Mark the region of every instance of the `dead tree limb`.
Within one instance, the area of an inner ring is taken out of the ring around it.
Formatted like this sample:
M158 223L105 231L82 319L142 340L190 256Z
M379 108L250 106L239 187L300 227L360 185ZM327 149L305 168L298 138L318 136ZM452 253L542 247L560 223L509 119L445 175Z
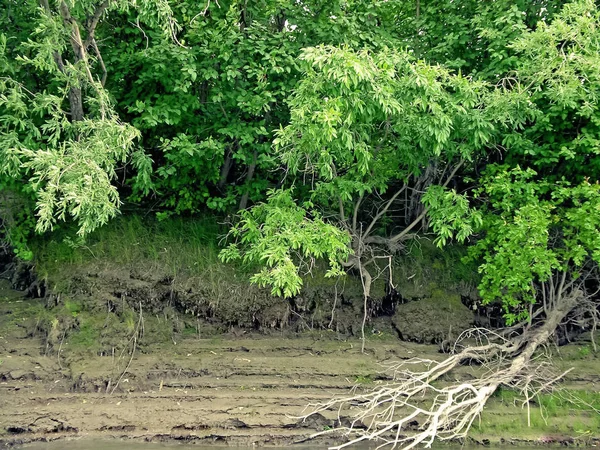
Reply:
M502 385L517 389L527 398L531 398L547 388L565 374L549 375L547 363L537 361L533 354L549 340L557 328L584 298L582 291L574 290L555 304L543 323L512 339L503 338L500 334L481 329L472 330L459 338L460 342L455 348L456 352L441 361L414 358L387 366L393 377L393 382L365 393L353 394L343 398L336 398L324 403L309 405L310 411L302 418L331 409L338 411L338 420L346 408L354 408L355 412L350 426L338 429L350 438L347 442L331 448L340 449L367 440L379 443L381 447L388 446L409 449L419 446L430 447L435 439L446 441L465 438L474 421L478 418L491 395ZM462 381L448 382L444 376L461 365L474 362L482 366L483 373L480 377ZM468 345L458 351L467 338L476 343ZM414 423L418 423L418 429L414 430Z

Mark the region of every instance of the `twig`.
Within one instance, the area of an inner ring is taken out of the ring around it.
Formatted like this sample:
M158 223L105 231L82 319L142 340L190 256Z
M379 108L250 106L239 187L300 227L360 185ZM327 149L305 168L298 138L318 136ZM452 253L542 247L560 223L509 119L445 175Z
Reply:
M142 308L141 301L139 305L140 306L140 310L138 322L136 328L132 337L133 342L133 346L130 358L127 365L119 377L112 390L110 394L112 395L115 391L119 385L125 374L128 370L134 357L137 346L137 337L141 326L143 322Z
M66 333L66 328L63 332L63 334L59 347L57 355L57 360L60 370L63 370L60 359L61 351L64 340Z

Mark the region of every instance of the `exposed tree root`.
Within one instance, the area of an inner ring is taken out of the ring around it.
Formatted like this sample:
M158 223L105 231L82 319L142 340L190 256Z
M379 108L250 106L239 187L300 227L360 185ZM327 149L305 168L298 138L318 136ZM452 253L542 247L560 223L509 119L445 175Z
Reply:
M537 349L548 341L556 329L582 300L583 294L579 291L574 291L567 297L563 297L542 324L513 339L509 339L484 329L475 329L463 334L455 347L455 352L443 361L437 361L414 358L387 366L393 375L393 382L362 394L353 393L349 397L333 399L323 404L309 405L311 411L303 417L331 409L338 409L338 417L345 408L357 410L350 425L337 429L351 437L348 442L332 448L339 449L367 440L378 442L381 446L400 446L405 449L421 446L429 447L437 439L441 441L465 438L474 421L479 417L488 399L501 385L520 390L523 394L527 406L529 399L547 388L565 374L553 374L550 363L533 356ZM464 381L449 382L447 375L461 365L474 362L481 365L483 373L480 377ZM470 346L461 346L466 342L471 342Z

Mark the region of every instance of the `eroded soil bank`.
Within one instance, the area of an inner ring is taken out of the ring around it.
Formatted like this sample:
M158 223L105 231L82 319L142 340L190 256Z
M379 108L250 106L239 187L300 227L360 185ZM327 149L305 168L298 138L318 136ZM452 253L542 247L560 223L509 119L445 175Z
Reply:
M194 335L145 347L134 352L118 352L102 356L78 351L60 343L57 351L48 352L41 338L31 333L27 311L40 299L28 299L3 285L0 299L0 446L7 447L27 442L62 439L131 439L141 441L189 441L202 444L257 445L280 446L302 441L309 435L336 426L337 414L313 417L304 422L296 418L308 404L344 394L353 386L367 390L387 380L380 372L382 362L416 356L439 358L438 347L401 342L395 336L370 334L365 355L360 352L360 341L356 338L342 338L328 331L299 334L294 338L275 333L268 336L231 333L208 337ZM499 394L472 434L476 441L497 441L545 443L560 442L592 445L600 436L600 416L591 410L567 408L553 414L546 411L544 422L535 415L535 427L527 428L527 415L513 400ZM562 351L571 357L555 361L563 367L577 366L565 383L572 388L597 392L600 388L598 358L574 346L572 351ZM340 441L340 436L328 436L319 441L319 446ZM466 366L461 376L470 376L472 368ZM342 412L342 421L352 413Z

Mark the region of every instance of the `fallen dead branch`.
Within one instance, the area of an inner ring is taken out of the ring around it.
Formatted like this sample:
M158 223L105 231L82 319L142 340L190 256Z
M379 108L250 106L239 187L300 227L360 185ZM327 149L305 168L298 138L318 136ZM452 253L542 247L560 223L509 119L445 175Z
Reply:
M536 327L531 327L521 335L511 339L485 329L475 329L463 334L458 340L453 353L442 361L415 358L388 365L387 370L393 375L393 382L365 393L352 392L348 397L332 399L328 402L308 405L310 412L300 417L304 418L329 410L337 410L339 424L344 411L351 410L352 421L349 426L339 427L338 431L349 437L348 441L332 448L339 449L365 441L373 441L380 444L378 448L388 446L409 449L419 446L430 447L435 440L446 441L465 438L474 421L478 419L487 401L501 385L520 391L525 400L522 405L529 406L529 399L547 390L567 372L555 373L547 359L534 357L534 353L549 340L556 329L582 300L582 291L573 291L570 296L564 297L546 317L545 321ZM476 364L480 366L482 375L466 380L447 381L451 372L463 364Z

